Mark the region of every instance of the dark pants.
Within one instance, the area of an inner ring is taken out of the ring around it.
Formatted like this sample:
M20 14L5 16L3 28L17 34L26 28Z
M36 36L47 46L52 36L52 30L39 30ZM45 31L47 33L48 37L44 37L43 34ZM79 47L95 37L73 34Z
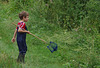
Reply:
M24 62L24 58L27 50L26 39L26 33L22 33L18 32L18 29L20 28L16 27L18 28L17 31L17 43L19 51L19 53L17 61L19 61ZM25 26L26 31L27 29L27 27Z
M24 64L25 53L26 55L27 47L26 42L22 40L21 42L21 40L17 40L17 44L19 49L19 54L17 60L17 62L23 62Z
M26 42L24 41L17 41L17 44L19 49L19 53L21 53L24 54L22 53L26 54L27 48Z

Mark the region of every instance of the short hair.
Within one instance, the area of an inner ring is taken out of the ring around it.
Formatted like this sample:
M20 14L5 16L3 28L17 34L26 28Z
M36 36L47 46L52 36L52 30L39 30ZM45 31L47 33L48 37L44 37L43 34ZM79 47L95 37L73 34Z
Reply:
M29 14L29 13L25 11L23 11L19 13L19 17L22 21L23 17L27 18L25 17L30 15Z

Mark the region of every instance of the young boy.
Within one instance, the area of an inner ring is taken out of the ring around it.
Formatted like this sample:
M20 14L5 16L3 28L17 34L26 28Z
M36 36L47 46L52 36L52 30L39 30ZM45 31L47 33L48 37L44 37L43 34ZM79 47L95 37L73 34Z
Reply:
M21 11L23 12L19 13L19 19L20 17L21 21L19 21L15 31L14 34L13 38L12 39L13 44L15 42L16 32L17 34L17 44L19 49L19 53L18 57L17 62L23 62L24 64L24 58L27 50L26 39L26 33L30 34L29 30L28 32L27 29L25 22L27 22L29 18L29 14L25 11Z

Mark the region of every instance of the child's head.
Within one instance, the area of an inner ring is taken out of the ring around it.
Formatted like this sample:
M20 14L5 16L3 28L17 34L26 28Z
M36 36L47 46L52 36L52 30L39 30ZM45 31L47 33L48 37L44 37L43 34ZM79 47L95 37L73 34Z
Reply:
M29 13L25 11L21 11L23 12L19 13L19 18L24 21L27 22L29 18L27 17L29 17Z

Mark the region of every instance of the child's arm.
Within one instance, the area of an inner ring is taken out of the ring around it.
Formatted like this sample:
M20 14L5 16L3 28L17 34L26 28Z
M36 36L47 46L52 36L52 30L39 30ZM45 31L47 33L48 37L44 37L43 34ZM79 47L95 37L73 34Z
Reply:
M22 32L30 34L30 32L26 30L18 29L18 32Z
M12 39L13 44L15 41L17 30L15 30L13 38Z
M22 32L30 34L30 32L26 30L25 29L25 23L21 23L19 27L18 32Z

